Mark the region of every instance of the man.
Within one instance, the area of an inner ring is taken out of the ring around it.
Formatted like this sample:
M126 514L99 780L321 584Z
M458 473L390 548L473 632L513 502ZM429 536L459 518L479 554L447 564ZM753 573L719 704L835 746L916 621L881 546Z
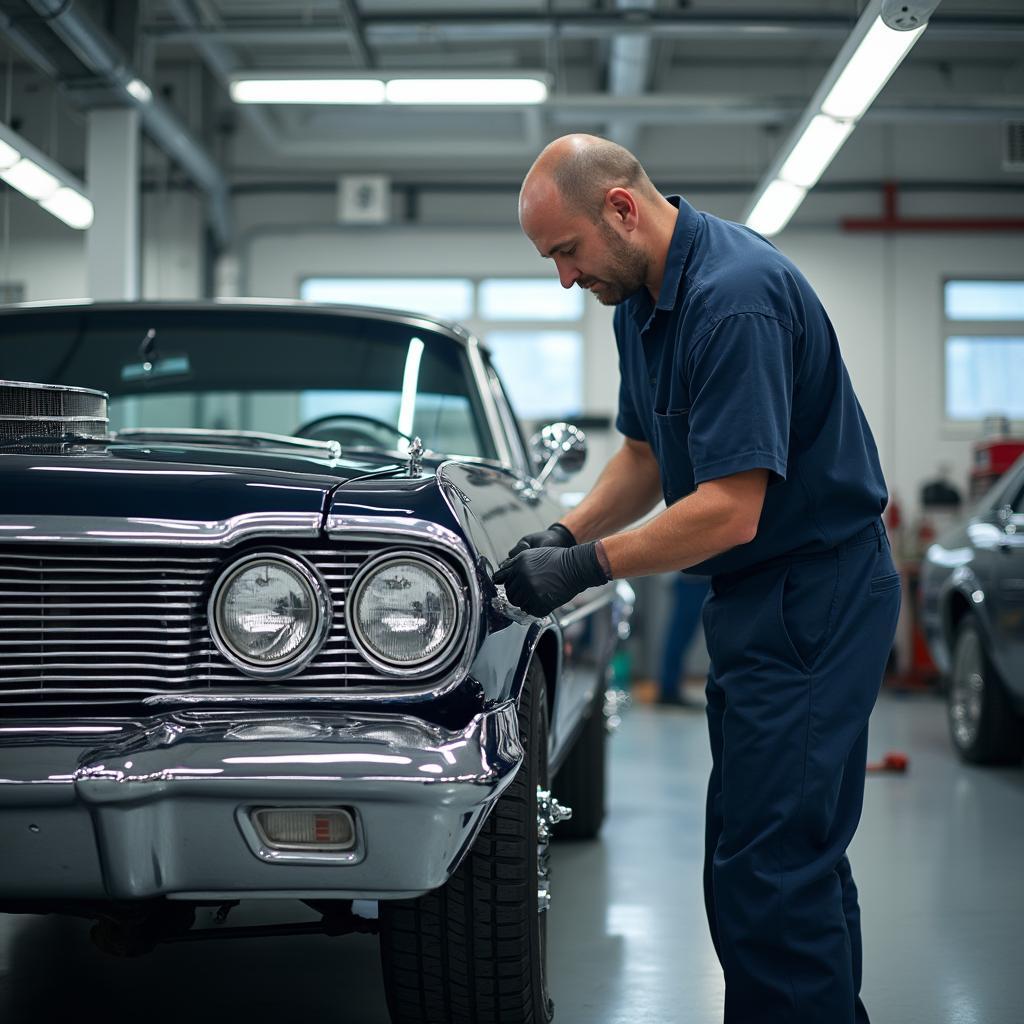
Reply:
M523 538L494 577L513 603L539 617L606 579L685 569L712 577L704 615L711 665L706 695L713 764L708 792L704 889L709 924L726 980L725 1020L731 1024L863 1024L868 1018L860 998L861 948L857 895L846 854L862 809L868 722L894 635L900 591L880 517L887 498L875 445L849 380L831 323L807 281L793 264L753 231L694 210L682 197L661 197L633 155L606 140L574 134L557 140L541 153L522 184L520 224L542 256L553 260L563 286L589 289L602 304L613 305L621 378L617 426L626 439L585 499L549 530ZM652 509L661 495L668 507L639 528L624 530Z

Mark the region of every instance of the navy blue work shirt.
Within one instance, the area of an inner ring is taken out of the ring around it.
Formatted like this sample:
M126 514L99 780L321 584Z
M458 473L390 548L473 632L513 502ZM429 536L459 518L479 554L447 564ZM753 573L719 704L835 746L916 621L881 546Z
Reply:
M689 494L702 482L760 468L771 472L756 538L686 570L707 575L744 570L770 559L833 548L878 518L888 497L876 446L842 359L836 334L820 301L797 267L761 236L747 228L695 210L682 197L668 197L679 210L656 305L645 287L618 305L613 316L621 373L617 429L627 437L648 442L657 458L667 506Z

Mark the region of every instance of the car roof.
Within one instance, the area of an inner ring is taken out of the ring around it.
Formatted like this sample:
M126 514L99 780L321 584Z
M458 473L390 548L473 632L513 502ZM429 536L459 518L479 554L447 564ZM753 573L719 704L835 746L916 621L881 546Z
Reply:
M487 352L487 347L459 323L438 318L424 313L390 308L334 303L323 303L279 298L235 297L200 300L148 300L116 301L87 299L46 300L0 305L0 316L25 314L29 315L86 310L103 314L108 313L149 311L158 312L196 312L209 311L264 312L268 311L299 314L320 313L331 316L356 317L389 320L413 326L426 326L465 346L476 345Z

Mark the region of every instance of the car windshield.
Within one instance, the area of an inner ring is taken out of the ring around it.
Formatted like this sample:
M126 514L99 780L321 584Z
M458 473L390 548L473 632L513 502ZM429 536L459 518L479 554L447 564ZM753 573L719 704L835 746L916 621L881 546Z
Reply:
M345 447L405 452L408 438L419 436L428 450L438 453L494 459L495 452L463 345L425 324L332 311L264 308L134 309L70 309L6 314L0 321L0 378L97 388L109 392L111 430L174 429L249 431L338 441Z

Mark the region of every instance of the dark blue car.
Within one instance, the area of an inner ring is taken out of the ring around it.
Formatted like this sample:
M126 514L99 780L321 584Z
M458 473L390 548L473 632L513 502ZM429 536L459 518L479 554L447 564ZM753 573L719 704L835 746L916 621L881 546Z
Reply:
M390 1009L394 1021L460 1020L459 1001L503 1022L548 1020L552 1011L545 978L549 837L567 804L577 811L562 829L595 836L604 814L604 678L630 602L627 588L595 588L541 621L510 606L490 575L520 537L556 521L562 510L545 483L582 462L583 435L557 423L527 444L486 351L461 328L412 314L282 302L198 304L60 304L0 309L0 912L71 913L96 918L95 939L112 953L138 953L167 937L189 937L196 907L219 906L221 919L246 898L301 899L320 912L323 931L379 931Z

